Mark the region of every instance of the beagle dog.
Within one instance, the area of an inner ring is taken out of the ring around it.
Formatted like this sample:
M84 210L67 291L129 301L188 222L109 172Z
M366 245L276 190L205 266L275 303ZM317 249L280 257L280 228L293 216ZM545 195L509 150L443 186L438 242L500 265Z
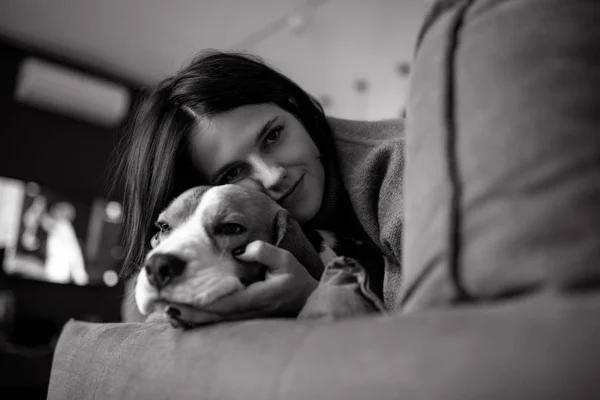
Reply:
M311 230L303 230L287 211L264 193L236 185L200 186L186 191L173 200L159 216L156 222L159 231L151 240L151 251L147 254L144 265L136 279L134 294L138 309L144 316L165 309L170 305L178 304L201 308L219 299L265 278L266 267L257 263L242 262L234 256L242 253L246 245L255 240L261 240L285 249L292 253L314 278L320 281L318 289L311 295L307 304L298 317L307 318L315 317L336 318L384 310L382 303L370 289L367 271L354 259L337 253L336 249L356 249L362 243L339 239L331 232Z

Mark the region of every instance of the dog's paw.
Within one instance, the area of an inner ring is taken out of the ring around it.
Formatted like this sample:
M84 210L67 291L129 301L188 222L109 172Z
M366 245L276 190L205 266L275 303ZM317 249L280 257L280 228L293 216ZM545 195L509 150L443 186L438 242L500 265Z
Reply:
M165 311L167 317L169 322L173 328L178 328L186 330L202 325L200 324L183 320L181 314L180 310L172 306L168 306Z
M170 304L165 309L164 314L168 320L168 321L173 327L187 329L217 323L228 319L220 315L199 309L190 305L182 304Z

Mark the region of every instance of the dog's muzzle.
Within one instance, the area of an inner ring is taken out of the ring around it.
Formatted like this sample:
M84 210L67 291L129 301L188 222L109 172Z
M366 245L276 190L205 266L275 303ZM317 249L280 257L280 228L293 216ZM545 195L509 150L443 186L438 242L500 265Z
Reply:
M159 290L168 284L176 277L182 274L186 266L186 262L177 256L170 254L163 254L157 253L148 258L144 266L150 285Z

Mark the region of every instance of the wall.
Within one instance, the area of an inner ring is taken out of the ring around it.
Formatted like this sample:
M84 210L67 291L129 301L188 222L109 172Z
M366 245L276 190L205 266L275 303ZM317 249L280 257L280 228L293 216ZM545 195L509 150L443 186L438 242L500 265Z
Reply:
M0 175L25 180L30 180L49 185L58 190L84 198L106 195L109 184L108 176L109 162L114 145L119 138L119 131L93 125L88 123L16 103L13 99L15 81L20 61L29 54L39 55L39 53L25 50L5 42L0 44L0 51L3 55L0 71L0 104L2 119L0 123L0 147L3 151L3 155L0 159ZM42 55L44 59L49 59L47 55Z
M404 104L408 81L397 73L397 63L412 61L416 37L429 2L424 0L315 0L185 1L106 0L94 2L72 0L5 0L6 5L0 15L0 31L81 60L89 60L145 84L152 84L176 71L202 49L211 48L248 51L259 55L298 83L306 90L318 98L325 96L331 99L327 112L333 116L356 119L375 119L398 117ZM369 90L362 94L355 91L355 83L359 78L369 82Z

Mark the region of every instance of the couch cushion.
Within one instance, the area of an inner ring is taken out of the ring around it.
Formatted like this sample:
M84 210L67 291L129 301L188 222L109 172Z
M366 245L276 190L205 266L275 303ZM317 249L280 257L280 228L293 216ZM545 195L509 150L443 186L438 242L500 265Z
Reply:
M600 381L596 376L600 366L600 295L563 297L546 295L523 301L480 307L463 307L445 311L433 310L392 317L371 317L345 320L332 323L259 320L215 325L186 331L178 331L165 324L124 323L100 324L70 321L63 330L55 353L48 396L49 400L126 399L201 399L205 400L240 399L326 399L330 400L399 399L457 400L472 399L502 400L515 399L600 399Z
M563 0L457 0L436 8L435 17L423 32L414 63L411 87L407 107L407 163L405 173L405 205L404 288L401 300L405 311L454 303L495 299L542 290L567 290L583 287L597 287L600 280L600 23L600 2Z

